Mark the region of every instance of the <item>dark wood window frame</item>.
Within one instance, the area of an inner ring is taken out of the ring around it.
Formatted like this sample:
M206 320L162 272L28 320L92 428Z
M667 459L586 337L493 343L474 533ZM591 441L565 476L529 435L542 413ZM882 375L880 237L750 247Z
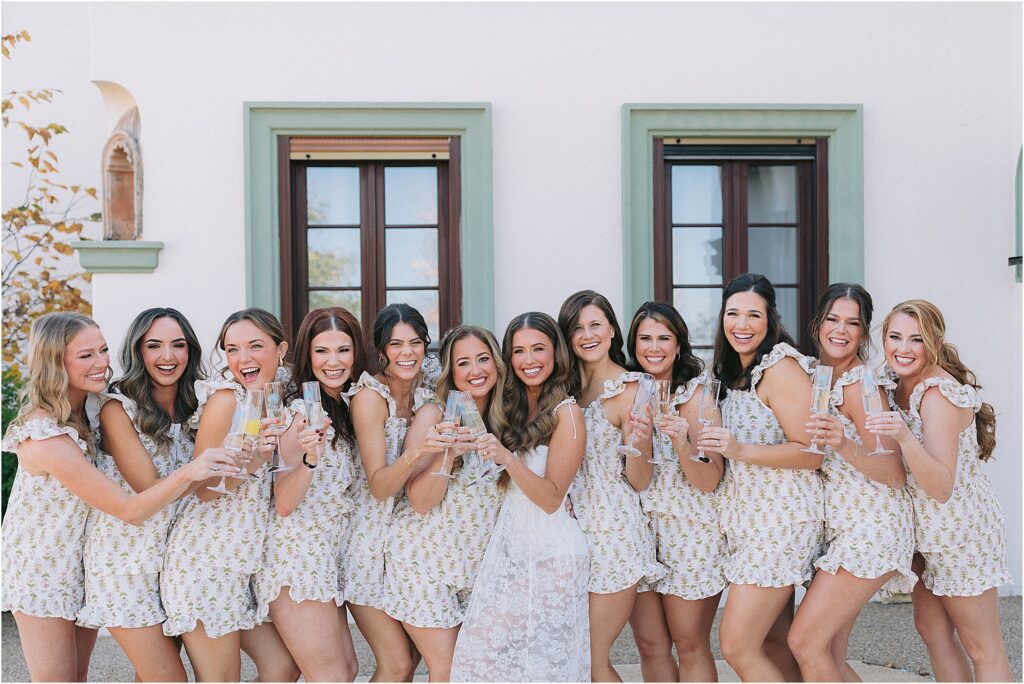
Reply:
M462 314L460 226L461 222L461 178L460 137L449 137L447 161L424 159L421 154L412 159L390 158L330 160L294 159L291 153L293 136L277 136L279 210L281 318L287 336L292 339L308 309L309 290L307 266L305 169L314 166L351 166L360 168L360 194L361 324L368 342L377 312L386 304L386 279L384 197L384 166L436 166L438 170L438 267L439 329L441 333L461 323ZM432 287L401 287L402 290L436 289ZM398 225L387 225L388 229L403 228Z
M798 167L798 181L801 185L801 199L798 209L798 283L778 283L778 285L799 285L800 351L812 353L813 347L806 328L813 317L817 296L829 285L828 237L828 139L824 137L808 138L791 141L796 147L752 141L699 145L688 139L686 154L681 156L683 139L655 137L653 155L653 207L654 211L653 264L655 300L673 303L673 273L671 166L680 164L722 165L723 201L723 287L732 278L747 271L747 231L753 229L748 226L746 201L747 169L750 165L792 163Z

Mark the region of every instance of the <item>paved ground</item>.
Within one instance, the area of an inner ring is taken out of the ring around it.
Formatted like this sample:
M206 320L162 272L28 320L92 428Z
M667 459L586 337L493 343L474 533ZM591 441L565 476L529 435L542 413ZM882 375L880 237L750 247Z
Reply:
M865 607L852 634L849 655L852 664L865 681L908 682L932 680L927 655L922 642L914 630L910 604L885 605L872 602ZM133 681L133 671L118 646L109 635L101 635L92 662L89 681ZM1000 600L1003 634L1016 682L1022 679L1022 605L1020 597L1007 597ZM2 666L0 670L0 682L18 682L27 680L27 673L21 653L16 626L10 613L3 613ZM641 681L635 644L628 626L613 648L612 657L624 681L635 682ZM364 640L352 626L360 662L360 680L365 681L373 670L374 662ZM724 682L738 682L734 672L719 659L719 679ZM256 674L251 662L244 658L243 680L252 680ZM712 634L716 658L722 658L717 648L717 619Z

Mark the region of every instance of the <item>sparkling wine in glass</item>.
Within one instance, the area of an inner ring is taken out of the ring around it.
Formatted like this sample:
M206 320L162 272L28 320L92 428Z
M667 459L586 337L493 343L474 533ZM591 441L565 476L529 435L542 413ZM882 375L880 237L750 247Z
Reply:
M264 384L267 417L278 420L282 426L289 413L285 405L285 387L283 383L277 381ZM275 441L270 472L283 472L295 469L283 462L280 453L280 434L275 434Z
M243 468L243 472L232 476L235 479L249 479L248 475L244 473L244 464L246 463L245 448L251 422L255 415L256 435L259 429L259 418L262 400L262 391L256 390L247 393L242 401L237 403L228 432L221 446L234 454L236 465ZM209 486L206 488L223 494L229 493L225 486L227 476L222 476L217 486Z
M321 429L325 426L326 413L322 404L320 385L319 381L314 380L302 383L303 399L303 404L305 411L305 417L310 428ZM316 455L318 459L322 456L321 448L317 445L316 450Z
M470 429L470 434L474 440L484 436L488 433L486 425L478 409L476 402L471 395L467 393L461 410L462 425ZM479 470L479 475L468 484L474 484L495 476L504 470L506 466L483 461L477 452L473 452L477 455Z
M700 411L698 421L702 426L707 427L712 425L718 412L719 394L721 386L720 380L714 379L709 379L704 384L701 398ZM710 463L711 459L704 454L703 447L700 447L697 454L690 456L690 460L705 463Z
M464 393L456 390L452 390L448 393L443 421L453 423L458 427L462 413L463 399ZM442 462L438 471L431 473L436 476L445 477L451 479L455 477L446 471L449 449L445 448ZM446 430L444 434L449 435L456 434L455 431Z
M652 457L648 462L655 465L661 465L673 462L664 458L661 446L660 431L657 426L657 422L661 419L674 413L670 404L671 394L671 380L659 380L655 380L655 391L652 402L653 410L655 436Z
M811 406L811 412L816 415L828 414L831 391L832 367L818 364L814 369ZM816 439L812 438L811 446L800 450L807 453L826 454L817 447Z
M883 412L883 402L879 390L876 379L872 371L865 367L861 379L862 399L865 412L868 417L879 415ZM882 455L894 453L892 450L884 448L880 440L880 436L876 434L876 447L874 451L868 453L867 455Z
M648 406L651 402L655 392L655 381L652 375L646 373L642 373L639 378L637 391L630 411L631 415L639 415L646 411ZM628 443L617 447L617 453L627 455L635 458L641 455L640 450L633 446L635 432L632 432Z

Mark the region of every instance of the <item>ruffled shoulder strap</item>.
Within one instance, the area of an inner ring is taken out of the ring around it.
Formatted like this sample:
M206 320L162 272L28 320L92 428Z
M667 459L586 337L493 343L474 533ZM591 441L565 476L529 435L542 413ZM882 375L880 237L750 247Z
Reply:
M924 393L931 387L937 387L942 395L955 406L962 408L970 408L975 412L979 410L982 402L976 389L969 385L962 385L954 380L932 376L925 379L916 386L910 397L909 406L911 411L918 414Z
M605 381L603 391L594 401L592 405L601 403L607 399L614 397L625 391L627 382L637 382L643 373L627 371L622 373L614 379L609 379Z
M437 357L432 355L426 355L422 363L421 368L422 377L421 382L421 386L431 391L435 391L436 387L441 371L441 364Z
M684 384L677 387L669 403L674 407L686 403L692 398L698 387L701 387L706 384L709 378L709 371L705 371L693 378L692 378Z
M138 412L136 403L131 399L119 393L102 392L100 393L89 393L86 398L85 408L90 427L94 430L100 429L100 413L102 408L108 401L113 400L119 401L122 405L126 413L134 424L137 418Z
M228 389L233 390L236 401L240 402L244 399L245 391L235 380L223 377L216 377L209 379L195 381L194 386L198 402L197 410L189 419L188 424L193 429L197 429L204 409L210 398L219 390Z
M425 387L421 387L416 389L414 396L413 412L414 414L428 404L432 404L438 407L444 413L444 406L436 395L434 391Z
M349 395L354 397L360 390L367 389L373 391L380 395L387 403L389 411L389 416L395 416L397 413L397 406L387 385L382 383L370 374L364 371L357 382L349 391Z
M71 425L59 425L56 420L51 417L47 417L30 419L20 424L10 425L2 441L2 450L16 453L18 445L22 442L30 439L38 441L48 439L66 434L73 439L84 453L88 453L88 446L80 437L78 431Z
M862 364L849 369L834 383L830 400L832 405L837 407L843 405L844 401L844 391L846 387L856 384L861 382L866 368L865 364ZM876 375L876 384L888 393L895 390L895 383L884 371Z
M780 342L774 346L772 350L761 359L757 366L752 370L751 375L750 390L753 391L766 370L776 364L784 358L789 357L794 358L805 372L810 373L813 361L812 357L805 356L790 345L784 342Z

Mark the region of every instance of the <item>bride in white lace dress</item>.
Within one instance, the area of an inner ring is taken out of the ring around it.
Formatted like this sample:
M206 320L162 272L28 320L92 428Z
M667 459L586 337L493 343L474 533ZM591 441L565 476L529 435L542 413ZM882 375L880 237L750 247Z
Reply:
M490 433L478 441L480 456L506 468L499 481L508 491L478 573L465 620L457 640L450 681L590 681L590 655L588 608L589 557L586 539L565 505L566 493L581 464L587 440L581 410L566 392L570 367L567 347L554 320L544 313L530 312L515 318L506 329L502 353L510 369L502 397L508 426L500 440Z

